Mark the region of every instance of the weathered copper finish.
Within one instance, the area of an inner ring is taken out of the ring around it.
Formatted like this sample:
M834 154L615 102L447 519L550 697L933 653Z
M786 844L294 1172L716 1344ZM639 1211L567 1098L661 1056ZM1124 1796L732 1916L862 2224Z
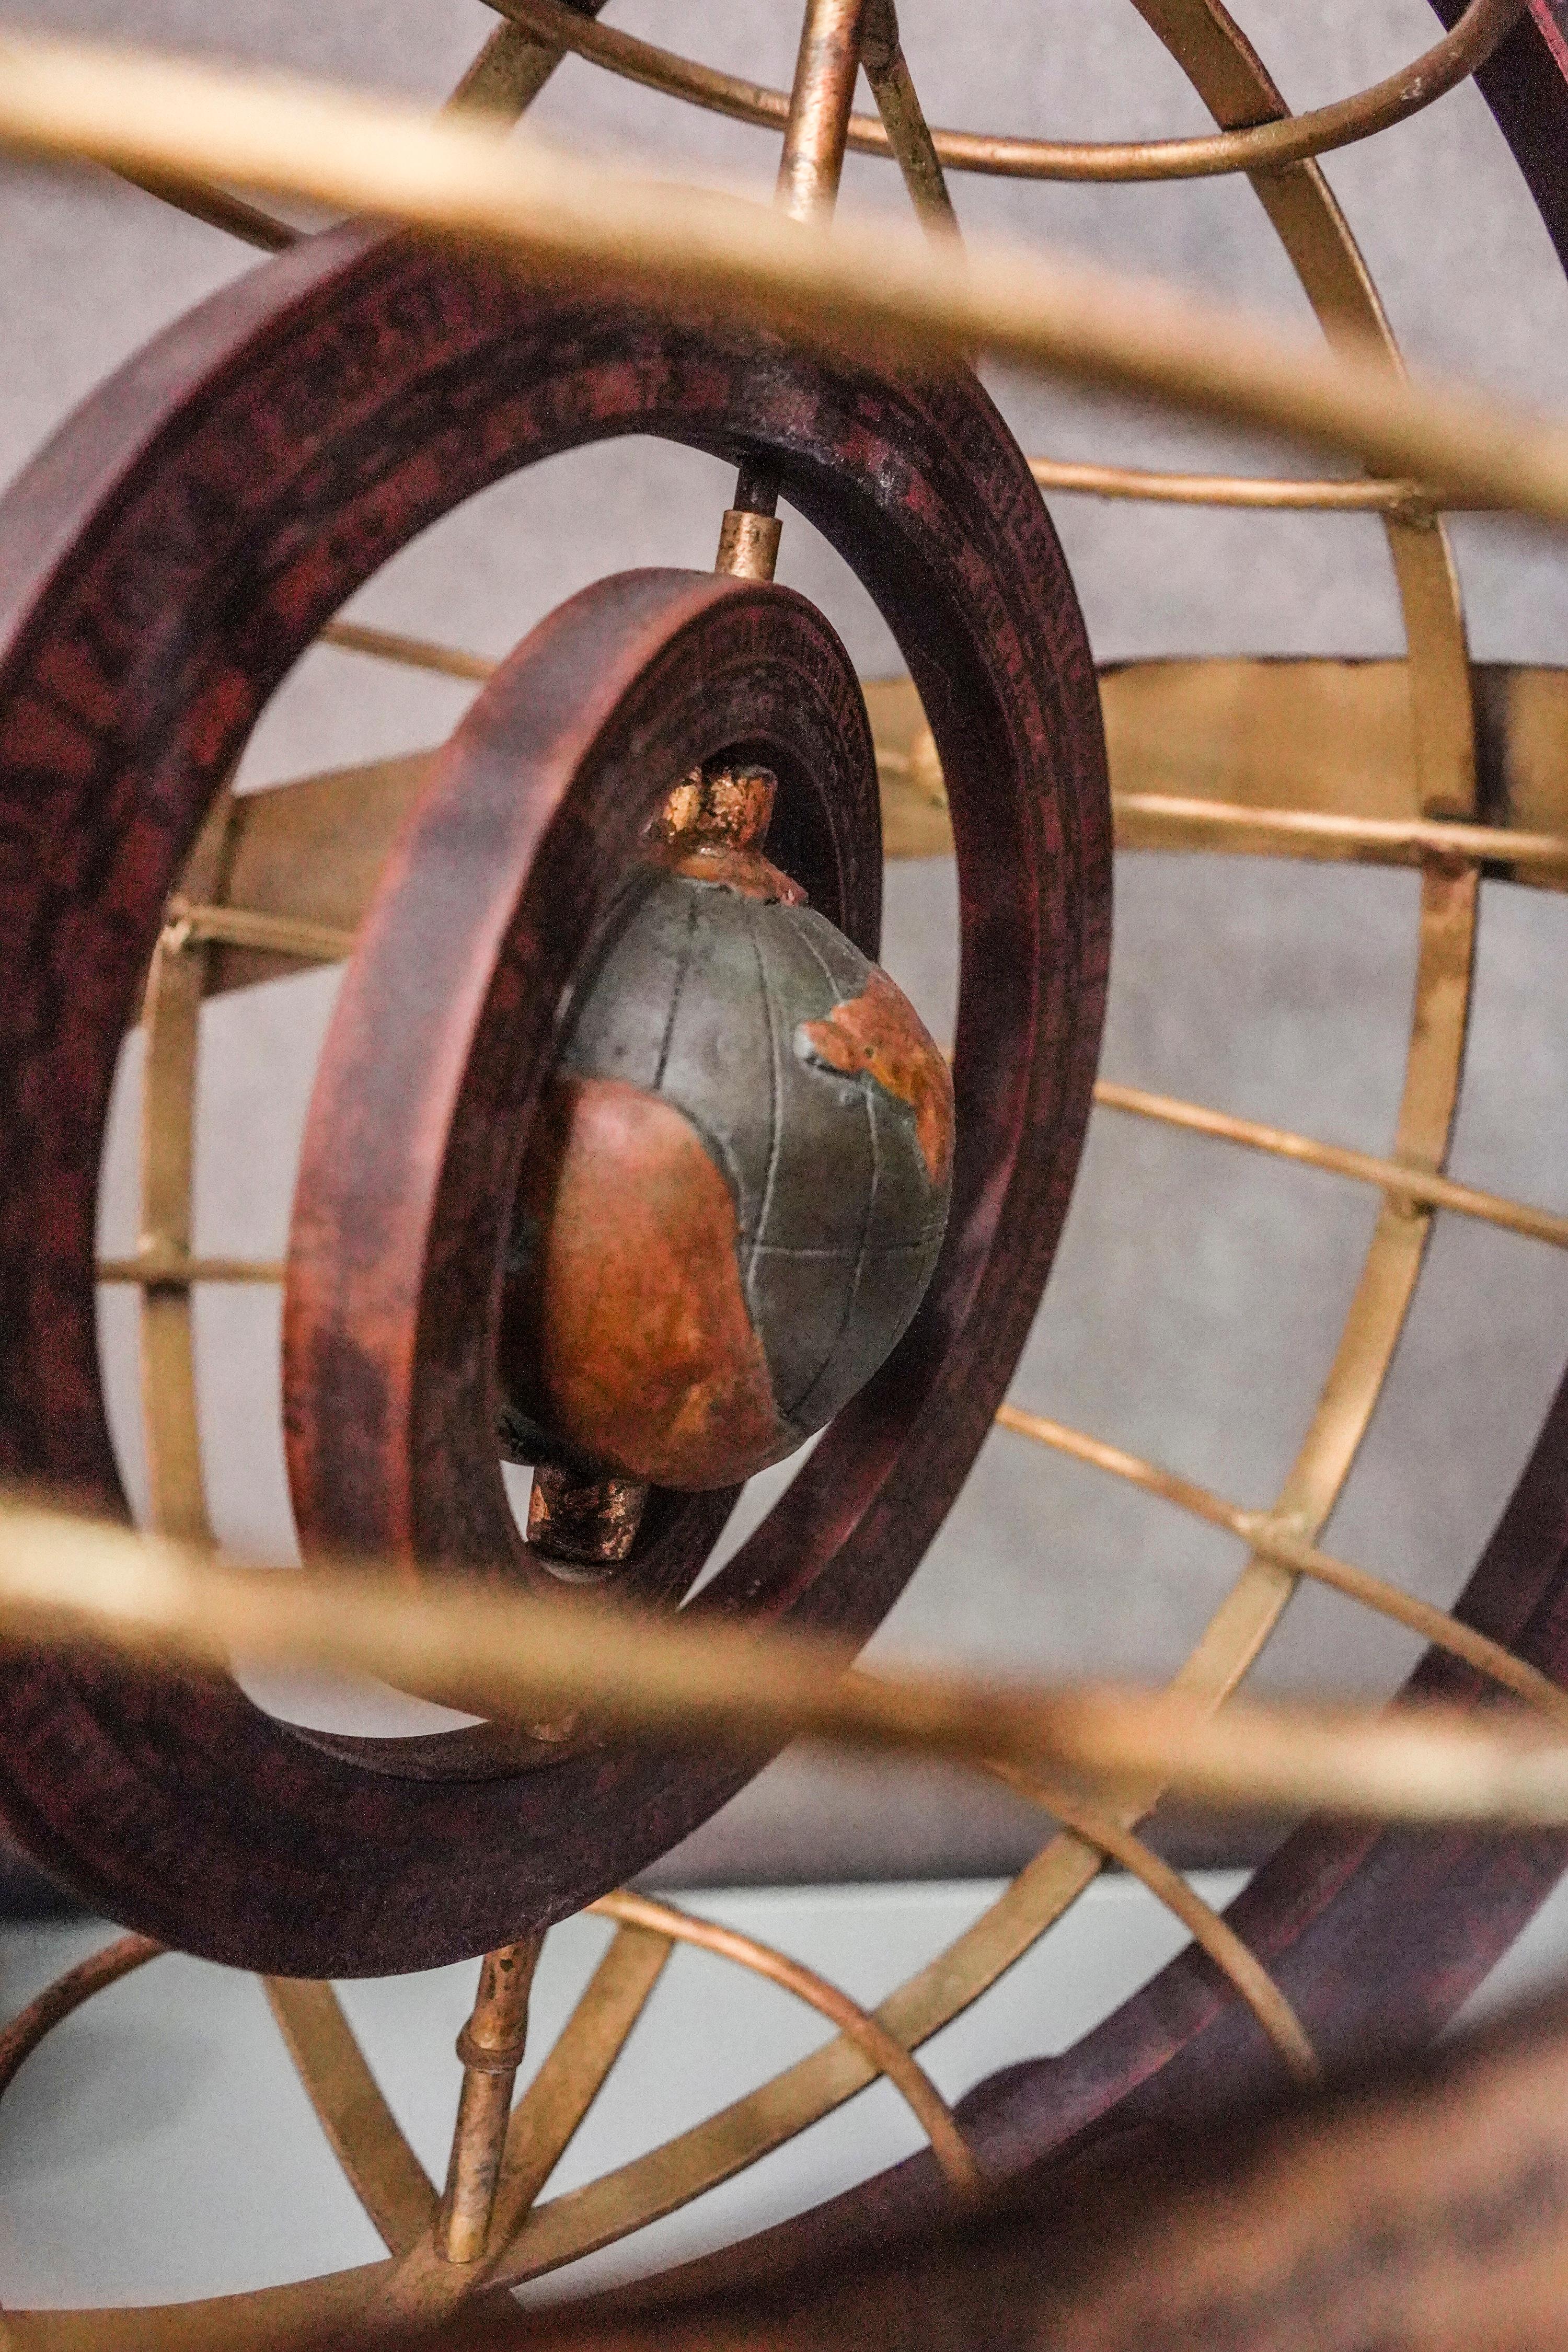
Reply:
M554 1079L545 1096L523 1173L520 1205L525 1223L542 1235L523 1276L510 1285L503 1310L517 1330L502 1332L502 1372L546 1433L595 1461L617 1461L625 1476L689 1488L734 1486L737 1465L761 1466L791 1442L780 1426L768 1366L742 1291L737 1206L725 1179L688 1117L662 1098L618 1080L572 1076Z
M1109 827L1092 670L1058 551L1022 460L983 394L965 381L915 386L792 354L721 326L670 328L629 309L541 299L504 269L352 228L317 238L222 292L81 413L0 509L0 754L8 837L0 989L9 1024L0 1072L0 1278L9 1345L0 1372L0 1459L5 1471L119 1500L99 1388L91 1277L99 1139L115 1057L173 881L207 801L277 682L358 583L438 514L510 468L605 433L646 429L776 463L793 504L841 546L887 612L926 700L958 823L965 951L977 976L958 1040L959 1145L950 1237L931 1295L893 1362L822 1443L785 1504L717 1580L715 1605L784 1612L858 1640L899 1591L963 1477L1030 1322L1067 1202L1096 1054L1105 969ZM190 1948L307 1977L403 1969L494 1947L625 1877L724 1800L742 1768L657 1764L614 1749L521 1774L467 1733L358 1748L273 1723L222 1682L11 1654L0 1670L9 1729L2 1803L8 1826L97 1904ZM875 947L876 816L870 775L855 809L830 809L786 780L774 856L828 916ZM646 1538L650 1572L677 1591L704 1555L723 1506L700 1500ZM578 914L571 888L555 890L540 958L564 975ZM599 889L614 864L593 840L552 840ZM375 401L363 404L366 353L375 353ZM479 1492L497 1475L491 1437Z
M774 811L778 779L766 768L724 763L696 769L673 790L651 823L645 855L671 872L723 885L752 897L803 904L805 894L763 856L761 845ZM547 1459L536 1462L526 1524L530 1549L559 1563L600 1567L616 1566L628 1557L647 1506L647 1482L616 1476L593 1478L582 1467ZM583 1097L581 1080L552 1099L546 1113L543 1149L552 1166L530 1213L536 1223L549 1217L551 1199L558 1197L566 1139L580 1133L572 1106ZM610 1171L590 1147L580 1172L590 1229L604 1211ZM595 1277L591 1293L595 1321L605 1320L604 1284ZM634 1315L621 1318L615 1342L641 1328ZM597 1250L588 1262L595 1277L606 1268L604 1253ZM638 1411L646 1409L641 1380L633 1380L632 1393ZM526 1169L520 1190L525 1199L539 1171ZM563 1344L569 1363L582 1343L581 1334ZM514 1423L503 1406L500 1425L503 1442ZM635 1187L639 1171L635 1164L626 1173ZM655 1232L655 1250L664 1245L664 1234ZM656 1367L667 1385L668 1365Z
M648 1488L643 1482L621 1477L590 1477L554 1462L535 1464L526 1523L529 1547L545 1557L590 1568L616 1566L625 1561L630 1553L647 1503Z
M788 593L702 574L641 573L600 583L542 625L481 697L443 755L381 887L324 1050L301 1160L285 1326L285 1376L295 1506L307 1540L339 1549L401 1549L493 1571L516 1546L495 1467L489 1322L506 1257L502 1320L510 1395L579 1462L669 1485L722 1486L798 1442L776 1406L742 1284L733 1181L683 1115L683 1096L647 1091L654 1072L680 1068L689 1008L706 1019L708 967L725 944L750 976L778 922L813 922L818 957L836 936L824 920L679 877L658 880L634 859L675 777L741 738L767 747L794 799L845 809L874 805L873 755L852 672L826 625ZM668 1008L643 1002L638 941L672 899ZM490 1006L465 1050L451 1024L462 991ZM550 863L598 836L597 870ZM393 1409L368 1427L354 1400L376 1388ZM550 919L563 936L552 968L533 942ZM458 1328L463 1255L477 1331ZM555 1007L574 988L558 1077ZM447 1366L416 1328L447 1331ZM541 846L534 811L560 811Z
M696 771L674 788L651 824L644 853L647 860L688 879L720 884L754 899L790 906L806 904L806 892L763 855L763 847L777 799L777 777L765 767L724 761Z
M673 788L650 825L651 840L684 851L700 848L761 851L776 805L778 784L773 771L757 764L723 761L695 770Z
M944 1181L951 1167L953 1139L952 1087L945 1058L931 1052L930 1037L907 1000L881 971L874 970L863 993L841 1003L820 1021L802 1024L800 1050L805 1057L849 1076L864 1074L908 1105L914 1115L916 1136L933 1185Z

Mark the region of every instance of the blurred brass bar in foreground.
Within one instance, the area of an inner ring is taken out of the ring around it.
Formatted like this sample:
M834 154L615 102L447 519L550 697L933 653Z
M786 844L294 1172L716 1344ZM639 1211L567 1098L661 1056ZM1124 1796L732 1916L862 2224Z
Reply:
M1521 13L1524 0L1472 0L1458 22L1438 43L1394 74L1347 98L1301 115L1187 139L1108 142L1055 142L937 129L931 133L935 154L945 168L1003 176L1071 182L1148 182L1274 171L1364 139L1424 110L1482 66ZM773 126L782 122L788 102L784 91L727 74L612 27L582 24L560 0L489 0L501 14L627 79L741 121ZM848 144L858 151L888 156L894 151L883 121L858 114L849 120Z
M1421 1206L1453 1212L1558 1247L1568 1247L1568 1217L1466 1185L1442 1175L1251 1121L1204 1106L1100 1079L1095 1086L1095 1101L1102 1107L1147 1118L1372 1185Z
M719 306L739 323L765 324L861 359L892 357L929 372L985 351L1063 379L1159 399L1195 415L1264 428L1352 455L1373 473L1423 481L1441 502L1475 500L1568 522L1568 433L1474 394L1422 388L1368 359L1227 316L1156 285L1130 282L1001 247L959 252L881 219L815 233L731 197L621 176L455 116L434 121L408 104L152 60L142 55L7 34L0 44L0 143L30 154L278 192L505 247L529 268L572 283L618 286L665 309Z
M1054 1778L1123 1791L1161 1784L1198 1805L1271 1813L1313 1809L1356 1819L1568 1827L1568 1739L1529 1720L1442 1707L1279 1706L1235 1699L1215 1714L1200 1695L1088 1685L1027 1685L935 1673L851 1674L834 1644L715 1622L637 1616L622 1610L428 1584L416 1590L397 1570L248 1570L218 1566L200 1549L14 1502L0 1510L0 1623L17 1640L103 1646L163 1665L226 1672L231 1659L358 1670L496 1720L526 1722L572 1705L626 1734L755 1753L796 1736L863 1748L1036 1769Z

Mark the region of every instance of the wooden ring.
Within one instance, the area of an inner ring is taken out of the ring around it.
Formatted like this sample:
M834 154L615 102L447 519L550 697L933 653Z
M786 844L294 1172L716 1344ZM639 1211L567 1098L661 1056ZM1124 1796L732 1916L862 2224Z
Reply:
M973 379L908 382L708 321L670 323L625 305L539 291L500 263L351 226L268 263L179 322L91 399L0 502L0 1473L123 1508L99 1382L93 1234L102 1133L117 1055L171 889L207 806L271 694L331 616L401 545L487 484L537 459L625 432L652 433L732 459L752 454L858 572L890 625L922 698L949 782L959 856L963 962L955 1076L962 1149L943 1278L890 1366L840 1418L724 1587L728 1607L759 1606L859 1642L902 1589L967 1473L1031 1324L1065 1213L1089 1106L1109 956L1110 823L1096 681L1070 578L1024 458ZM408 1777L328 1749L260 1712L231 1684L37 1650L0 1661L0 1814L24 1845L98 1908L167 1942L268 1973L321 1978L413 1969L498 1946L624 1880L709 1815L748 1775L736 1762L598 1753L499 1777Z
M601 580L548 617L498 672L447 746L389 861L346 978L319 1068L297 1188L285 1308L285 1400L291 1486L303 1543L324 1553L391 1556L560 1587L521 1542L501 1479L496 1436L496 1325L520 1165L560 1021L615 893L670 781L737 745L780 779L773 843L821 911L874 957L881 916L880 828L874 745L854 667L832 628L804 598L779 587L709 573L647 570ZM695 1579L736 1497L670 1496L616 1590L641 1603L674 1601ZM396 1769L470 1770L495 1751L485 1738L331 1743Z

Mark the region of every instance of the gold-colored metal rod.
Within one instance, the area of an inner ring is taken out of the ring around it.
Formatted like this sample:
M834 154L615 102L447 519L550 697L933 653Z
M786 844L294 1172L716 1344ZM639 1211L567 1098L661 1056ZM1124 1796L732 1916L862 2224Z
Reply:
M1521 16L1525 0L1472 0L1461 19L1438 43L1392 76L1322 108L1241 129L1176 140L1101 142L1056 142L938 129L931 133L935 154L945 168L984 174L1068 182L1151 182L1275 171L1363 140L1417 113L1478 70ZM729 75L614 28L573 23L560 0L489 0L490 5L622 77L735 119L763 125L781 122L789 102L784 91ZM848 122L847 144L858 151L888 156L898 151L885 121L857 114Z
M1035 480L1045 490L1112 499L1289 511L1336 511L1391 514L1405 520L1426 520L1435 510L1431 500L1416 483L1361 478L1321 479L1166 472L1037 457L1028 461Z
M281 1261L197 1255L156 1241L144 1244L133 1257L99 1259L95 1276L100 1283L134 1286L150 1289L184 1289L197 1285L266 1285L281 1283L285 1270Z
M832 218L841 178L847 126L859 63L862 25L868 0L806 0L794 84L790 94L774 196L775 209L797 222L826 225ZM732 501L722 517L715 569L722 574L771 582L774 575L783 528L776 513L778 485L772 468L747 456L741 463Z
M505 24L492 33L447 102L447 110L480 112L510 123L520 118L548 81L566 53L563 47L531 37L516 25ZM226 189L214 185L173 184L152 173L121 171L116 175L205 225L218 229L264 253L288 250L310 232L250 205Z
M1537 869L1568 867L1568 837L1444 820L1365 817L1300 809L1270 809L1159 793L1122 793L1112 798L1121 845L1157 846L1164 840L1190 846L1390 866L1420 866L1436 860Z
M1568 1247L1568 1217L1468 1186L1444 1176L1248 1120L1201 1105L1101 1079L1095 1086L1095 1101L1101 1107L1150 1118L1377 1187L1395 1198L1404 1198L1420 1206L1453 1212L1558 1247Z
M1495 1642L1441 1610L1354 1565L1321 1552L1279 1516L1237 1507L1192 1480L1047 1417L1004 1404L996 1417L999 1425L1116 1476L1240 1538L1254 1554L1342 1593L1445 1650L1568 1728L1568 1692Z
M599 1899L588 1907L595 1913L692 1946L734 1962L772 1981L827 2018L900 2092L925 2133L951 2187L963 2195L973 2195L981 2188L981 2171L949 2108L921 2063L880 2022L828 1979L757 1939L641 1895L621 1890Z
M1423 481L1441 501L1473 499L1557 521L1568 520L1568 431L1511 412L1495 400L1397 380L1378 359L1361 359L1215 312L1159 287L1118 280L998 247L950 255L889 223L838 225L832 236L813 235L755 206L703 192L626 180L456 118L430 121L408 106L8 34L0 44L0 142L20 152L282 192L504 246L533 269L572 284L620 285L661 306L711 308L865 357L886 352L929 372L984 349L1037 371L1163 401L1193 414L1255 426L1353 455L1374 474Z
M510 124L519 120L546 85L567 53L563 45L535 37L521 26L506 22L491 33L446 102L445 112L486 114ZM595 14L604 0L594 0Z
M352 952L355 937L352 931L291 918L227 905L190 903L175 896L169 900L167 933L177 946L188 941L227 944L320 962L343 961Z
M902 49L894 0L869 0L862 36L861 60L888 137L916 213L933 235L958 238L959 226L942 165Z
M319 642L337 648L403 666L482 683L493 676L499 665L488 657L430 641L356 623L336 620L323 627Z
M437 2190L391 2112L330 1982L268 1977L262 1985L284 2044L340 2168L391 2253L404 2253L428 2238L438 2213Z
M590 2110L661 1975L673 1948L669 1937L625 1927L618 1930L562 2032L511 2114L491 2223L491 2259L503 2257L511 2240L524 2225L539 2194Z
M489 2231L517 2072L524 2054L531 1989L543 1939L542 1933L487 1954L481 1964L479 1984L472 2013L456 2045L465 2067L447 2180L436 2230L437 2250L449 2264L470 2264L482 2256Z
M795 79L788 103L774 199L776 209L797 221L827 223L835 208L844 157L844 139L858 69L864 0L806 0ZM749 457L741 462L732 500L722 518L714 569L722 574L767 582L774 578L783 528L777 513L778 485L772 468Z
M258 250L270 254L285 251L300 241L305 232L249 204L221 187L168 181L153 173L121 170L117 176L205 225L221 230Z
M1112 1815L1017 1770L1003 1770L996 1775L1009 1787L1047 1810L1065 1829L1116 1863L1140 1882L1181 1922L1245 2000L1290 2072L1301 2082L1315 2082L1321 2072L1316 2054L1290 2004L1262 1964L1220 1915L1201 1898L1183 1876Z
M0 2096L7 2090L24 2062L57 2025L96 1994L162 1954L165 1948L152 1938L130 1933L106 1945L51 1982L0 2031Z
M851 100L859 67L861 25L868 0L806 0L795 79L790 96L777 182L776 201L781 212L799 222L826 222L832 215L841 177Z
M498 1720L524 1722L580 1706L617 1730L685 1745L731 1747L753 1754L796 1735L853 1748L1014 1765L1122 1793L1162 1785L1197 1805L1277 1812L1313 1809L1358 1819L1568 1827L1568 1738L1533 1721L1423 1705L1377 1714L1357 1706L1291 1706L1233 1700L1216 1716L1200 1696L1102 1686L1004 1684L959 1675L844 1673L842 1653L824 1641L719 1623L634 1617L622 1610L433 1585L416 1591L397 1570L245 1570L217 1565L201 1549L15 1502L0 1509L0 1623L17 1639L106 1646L130 1656L224 1672L230 1659L360 1670Z

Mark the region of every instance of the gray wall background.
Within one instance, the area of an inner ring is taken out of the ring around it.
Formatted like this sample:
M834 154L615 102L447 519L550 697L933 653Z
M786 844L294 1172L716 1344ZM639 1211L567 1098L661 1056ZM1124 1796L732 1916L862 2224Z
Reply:
M1065 1244L1016 1395L1258 1504L1271 1497L1330 1360L1373 1217L1372 1199L1330 1180L1105 1114L1094 1124ZM1377 1151L1389 1142L1408 1017L1415 891L1412 876L1140 856L1121 859L1107 1074ZM1007 1670L1155 1675L1184 1654L1239 1563L1238 1547L1107 1481L998 1433L874 1652L968 1659ZM1333 1547L1441 1601L1453 1596L1510 1489L1567 1351L1568 1262L1539 1246L1456 1222L1444 1223L1382 1408L1329 1537ZM1465 88L1409 125L1327 164L1412 360L1562 407L1568 288L1482 100ZM1164 654L1395 654L1403 648L1390 569L1376 525L1361 519L1224 515L1061 500L1055 510L1101 660ZM390 564L354 604L357 616L501 653L563 595L623 563L709 563L727 486L721 468L690 454L634 442L558 460L477 500ZM15 472L77 401L159 327L252 262L237 246L106 178L1 170L0 475ZM932 117L1061 136L1162 135L1206 123L1177 70L1122 0L902 0L905 47ZM1568 1209L1559 901L1488 887L1467 1100L1453 1166L1470 1181ZM834 1771L785 1759L696 1844L677 1873L806 1874L992 1865L1031 1843L1035 1826L939 1779ZM195 0L32 0L38 25L279 65L437 99L496 21L477 0L264 0L221 21ZM331 976L309 973L209 1008L203 1079L200 1243L213 1251L279 1250L313 1057L331 1002ZM1305 304L1246 184L1098 190L956 181L963 224L1164 277L1299 322ZM211 1292L197 1308L203 1395L217 1524L233 1544L274 1554L292 1544L277 1420L277 1305L267 1294ZM258 730L243 773L248 786L436 740L458 717L465 690L323 650L306 658ZM535 110L535 128L573 148L769 187L774 142L566 63ZM1236 12L1297 108L1384 74L1436 37L1425 0L1247 0ZM1462 519L1454 530L1479 658L1568 660L1568 562L1560 549L1508 524ZM993 387L1029 449L1150 464L1266 465L1285 457L1121 406L1002 379ZM1326 1593L1302 1593L1259 1674L1265 1687L1389 1688L1415 1647ZM665 0L616 0L614 22L765 79L787 80L799 18L785 0L733 0L721 12ZM891 869L886 958L942 1034L951 1024L954 911L951 869L940 860ZM868 675L900 666L858 585L802 520L787 519L781 575L823 603ZM103 1347L128 1484L140 1487L131 1300L109 1297ZM133 1240L134 1041L104 1178L104 1245ZM293 1689L274 1699L347 1724L392 1720L380 1696ZM846 202L896 206L891 173L851 157Z

